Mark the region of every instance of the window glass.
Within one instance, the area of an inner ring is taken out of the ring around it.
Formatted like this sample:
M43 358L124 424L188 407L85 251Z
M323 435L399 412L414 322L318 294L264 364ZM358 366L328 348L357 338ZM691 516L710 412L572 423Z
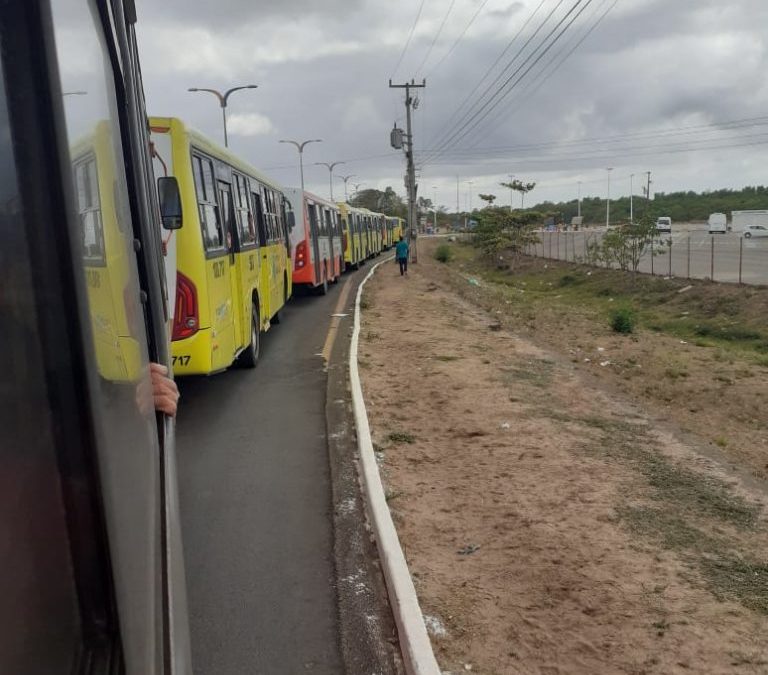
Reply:
M259 238L259 242L261 246L265 246L267 243L267 234L265 224L262 196L256 192L252 192L251 194L253 205L253 213L256 221L256 225Z
M210 159L195 155L193 155L193 164L200 223L202 231L204 247L208 251L223 250L225 242L223 229L216 197L213 164Z
M94 421L98 457L93 458L98 467L115 598L120 613L119 630L125 662L125 672L153 674L162 672L162 588L160 570L160 522L157 427L148 372L147 331L135 248L131 204L137 194L135 186L129 186L125 166L131 155L124 152L120 113L128 110L127 100L119 99L114 82L123 75L113 70L110 49L117 49L112 34L105 35L95 0L52 0L51 5L71 171L74 213L68 215L80 231L83 292L82 305L89 312L88 335L91 371L88 382L90 416ZM73 480L87 482L86 476L75 476Z
M247 178L235 173L234 176L235 186L234 199L235 215L239 239L241 246L250 246L256 244L256 229L254 219L249 204Z

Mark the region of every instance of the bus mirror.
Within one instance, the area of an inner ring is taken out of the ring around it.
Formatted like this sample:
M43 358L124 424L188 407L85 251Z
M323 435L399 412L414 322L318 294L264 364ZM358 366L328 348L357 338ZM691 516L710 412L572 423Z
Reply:
M183 224L183 217L181 201L178 183L176 177L170 176L168 177L160 177L157 181L161 218L163 228L167 230L177 230L181 228Z
M288 211L286 215L287 219L288 229L291 230L295 227L296 223L295 218L295 213L292 211Z

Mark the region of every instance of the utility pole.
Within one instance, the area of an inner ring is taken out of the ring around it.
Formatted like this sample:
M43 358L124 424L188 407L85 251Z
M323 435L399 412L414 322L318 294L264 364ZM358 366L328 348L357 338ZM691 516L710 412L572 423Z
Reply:
M408 220L411 257L413 264L418 262L416 235L417 224L416 203L417 188L414 161L414 149L411 113L412 107L417 107L411 95L411 89L426 88L426 82L424 78L421 84L416 84L414 79L403 84L393 84L390 78L389 83L389 88L396 88L405 89L406 93L405 99L406 111L406 125L405 151L407 163L407 172L406 177L408 196Z
M457 232L459 228L460 200L459 189L460 182L460 178L457 174L456 181L456 214L455 225Z
M475 181L467 181L467 183L469 187L469 217L471 220L472 214L472 186L474 182Z
M606 228L610 228L610 180L612 169L614 168L610 167L606 169L608 178L607 187L606 212Z
M648 212L650 204L650 195L651 175L651 171L646 171L647 177L646 200L646 213Z
M433 204L432 202L433 210L433 227L435 232L437 232L437 190L437 186L433 186Z
M630 223L633 224L634 222L633 197L633 184L634 174L630 174Z

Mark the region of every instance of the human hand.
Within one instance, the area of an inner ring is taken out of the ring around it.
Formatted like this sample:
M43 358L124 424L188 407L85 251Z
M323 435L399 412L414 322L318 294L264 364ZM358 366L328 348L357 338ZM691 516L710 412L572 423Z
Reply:
M168 372L167 367L157 363L150 363L150 377L152 388L154 406L157 411L162 412L170 416L175 416L177 411L177 406L180 395L178 388L175 382L167 376Z

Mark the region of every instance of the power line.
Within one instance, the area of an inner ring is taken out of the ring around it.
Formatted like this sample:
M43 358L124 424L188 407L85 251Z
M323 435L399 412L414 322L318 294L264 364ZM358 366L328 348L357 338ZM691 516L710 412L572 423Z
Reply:
M732 149L764 145L768 144L768 133L748 137L744 136L740 137L744 142L694 147L672 148L668 146L656 146L641 148L620 149L621 154L615 154L615 151L600 151L604 152L614 152L614 154L590 155L591 154L514 159L499 158L507 167L510 163L515 164L535 165L542 164L561 164L569 162L605 161L612 159L620 160L629 157L652 157L670 154L675 154L723 149ZM455 164L455 160L444 158L443 160L433 162L437 164ZM756 140L762 137L766 140ZM463 159L473 159L471 156Z
M454 51L485 6L489 0L484 0L478 8L470 20L460 34L456 40L449 49L443 56L430 70L427 74L427 76L431 76L450 55Z
M510 115L516 112L528 102L563 64L574 53L602 22L617 4L618 0L613 1L569 50L567 44L553 56L541 70L538 76L528 83L523 90L518 92L510 103L518 102L517 106L510 108L505 106L498 110L488 124L494 124L505 112ZM556 61L562 53L568 51L548 73L544 74L549 66ZM598 15L601 9L606 3L597 8L592 18Z
M540 4L534 10L515 35L507 44L493 63L486 71L482 78L480 78L475 86L466 96L437 134L438 139L444 136L443 130L449 128L453 120L457 117L468 101L472 100L473 96L513 45L543 5L546 0L541 0ZM492 86L496 84L505 71L514 60L514 58L491 84L479 98L480 100L485 95ZM560 0L558 6L565 0Z
M428 60L438 39L441 35L448 18L450 16L456 0L451 0L450 4L446 13L445 14L437 32L434 37L424 58L416 71L417 76L421 72Z
M650 140L672 136L678 136L693 135L761 126L768 124L768 116L758 117L712 123L703 125L693 125L674 128L630 133L605 137L590 137L569 141L551 141L532 144L501 146L496 146L485 148L475 148L457 149L447 154L454 156L464 154L491 154L497 152L513 151L518 152L546 150L550 148L557 150L574 146L589 144L605 144L618 143L644 139Z
M402 62L406 52L409 46L415 30L421 16L425 1L426 0L421 0L421 2L416 17L408 35L408 37L394 69L391 77L394 77L398 70Z
M586 4L582 5L576 14L566 23L568 19L584 0L576 0L568 11L558 22L539 44L493 94L486 102L449 137L443 142L437 152L437 156L449 146L453 140L455 145L466 136L473 128L477 127L525 77L557 42L579 17L584 10L590 5L593 0L586 0ZM542 47L544 48L517 80L508 88L509 84ZM565 22L566 24L548 45L547 42ZM549 20L549 14L542 26ZM538 33L538 28L534 35Z

